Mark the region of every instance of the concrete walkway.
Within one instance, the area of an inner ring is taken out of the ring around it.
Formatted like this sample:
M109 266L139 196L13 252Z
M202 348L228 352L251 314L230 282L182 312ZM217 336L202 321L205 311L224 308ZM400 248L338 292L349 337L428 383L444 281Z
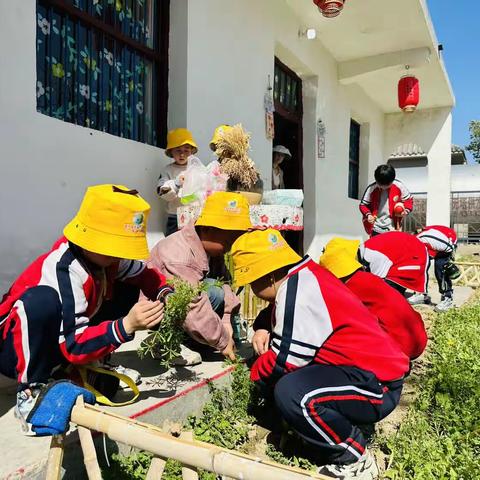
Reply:
M156 360L149 358L140 360L136 353L136 349L145 333L136 335L135 340L124 345L112 355L112 362L129 366L138 370L142 375L143 380L140 386L140 397L134 404L121 407L104 407L118 414L134 418L157 425L163 425L165 421L183 423L190 414L199 413L209 396L208 382L212 381L220 385L228 382L232 367L225 367L223 355L212 353L205 356L203 364L193 367L182 367L164 371ZM0 375L0 429L2 441L2 461L0 465L0 479L28 479L41 478L42 471L46 463L50 442L50 437L41 438L27 437L21 434L19 424L12 413L15 400L16 383ZM119 402L127 399L131 392L121 390L114 399ZM242 356L251 356L250 346L241 349ZM67 443L76 441L76 435L72 430L68 436Z

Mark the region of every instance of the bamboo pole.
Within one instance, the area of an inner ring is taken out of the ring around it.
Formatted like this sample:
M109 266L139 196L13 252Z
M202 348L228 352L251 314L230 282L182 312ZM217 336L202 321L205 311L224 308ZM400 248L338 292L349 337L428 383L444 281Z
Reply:
M102 476L97 457L95 446L93 440L91 431L85 427L78 425L78 433L83 454L84 462L87 474L89 480L102 480ZM80 407L84 406L83 396L79 396L75 404Z
M47 465L46 480L60 480L61 476L61 468L63 459L64 451L64 435L62 434L60 435L53 435L51 441Z
M185 480L198 480L198 476L197 469L193 469L187 466L182 466L182 479ZM193 441L193 433L191 432L182 432L180 438L186 440Z
M76 406L72 409L71 421L81 426L107 434L112 440L127 444L139 449L151 452L159 457L175 459L184 465L201 469L238 480L301 480L310 478L328 480L328 477L295 468L264 461L254 457L237 452L224 449L206 443L195 441L190 441L174 438L162 432L160 428L140 422L105 411L93 406L86 405L82 407Z
M148 471L145 480L161 480L166 464L166 461L161 458L157 457L153 457Z

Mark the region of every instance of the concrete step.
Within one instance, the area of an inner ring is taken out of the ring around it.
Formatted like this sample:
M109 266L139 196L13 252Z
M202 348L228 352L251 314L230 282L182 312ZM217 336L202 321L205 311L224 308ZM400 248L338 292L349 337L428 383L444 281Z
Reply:
M135 352L144 335L138 335L135 340L123 346L112 355L112 362L134 368L142 374L142 382L139 386L141 397L133 404L121 407L103 407L118 414L156 425L162 426L165 422L174 423L183 423L189 415L200 413L209 396L208 382L213 382L218 386L227 385L230 380L231 366L225 366L223 355L216 353L202 355L204 362L198 366L174 368L167 371L162 370L158 361L150 358L140 359ZM21 435L19 424L12 414L15 401L16 383L2 376L0 380L0 429L3 441L2 450L2 461L0 465L0 479L43 479L50 443L50 437L38 438ZM64 478L73 479L86 479L76 431L73 427L67 436L64 463ZM106 439L108 454L117 452L128 453L128 447L117 445ZM100 462L104 465L103 438L97 435L95 441ZM129 398L131 391L120 391L114 399L119 402ZM251 356L251 348L246 346L239 352L244 356Z

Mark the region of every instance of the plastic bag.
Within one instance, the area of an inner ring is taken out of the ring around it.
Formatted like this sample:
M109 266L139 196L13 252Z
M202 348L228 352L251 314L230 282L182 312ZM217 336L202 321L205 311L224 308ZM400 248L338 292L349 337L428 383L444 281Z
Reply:
M195 203L202 205L207 197L215 191L225 191L228 177L220 172L220 164L216 161L211 162L208 166L205 166L198 157L190 156L188 160L187 168L184 173L183 184L179 192L179 196L183 205Z

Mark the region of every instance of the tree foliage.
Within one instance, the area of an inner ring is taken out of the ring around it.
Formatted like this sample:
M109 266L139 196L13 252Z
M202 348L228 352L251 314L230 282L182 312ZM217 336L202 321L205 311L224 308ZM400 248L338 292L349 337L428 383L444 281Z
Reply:
M476 120L471 121L469 126L470 136L470 144L466 148L467 151L471 152L477 163L480 163L480 121Z

